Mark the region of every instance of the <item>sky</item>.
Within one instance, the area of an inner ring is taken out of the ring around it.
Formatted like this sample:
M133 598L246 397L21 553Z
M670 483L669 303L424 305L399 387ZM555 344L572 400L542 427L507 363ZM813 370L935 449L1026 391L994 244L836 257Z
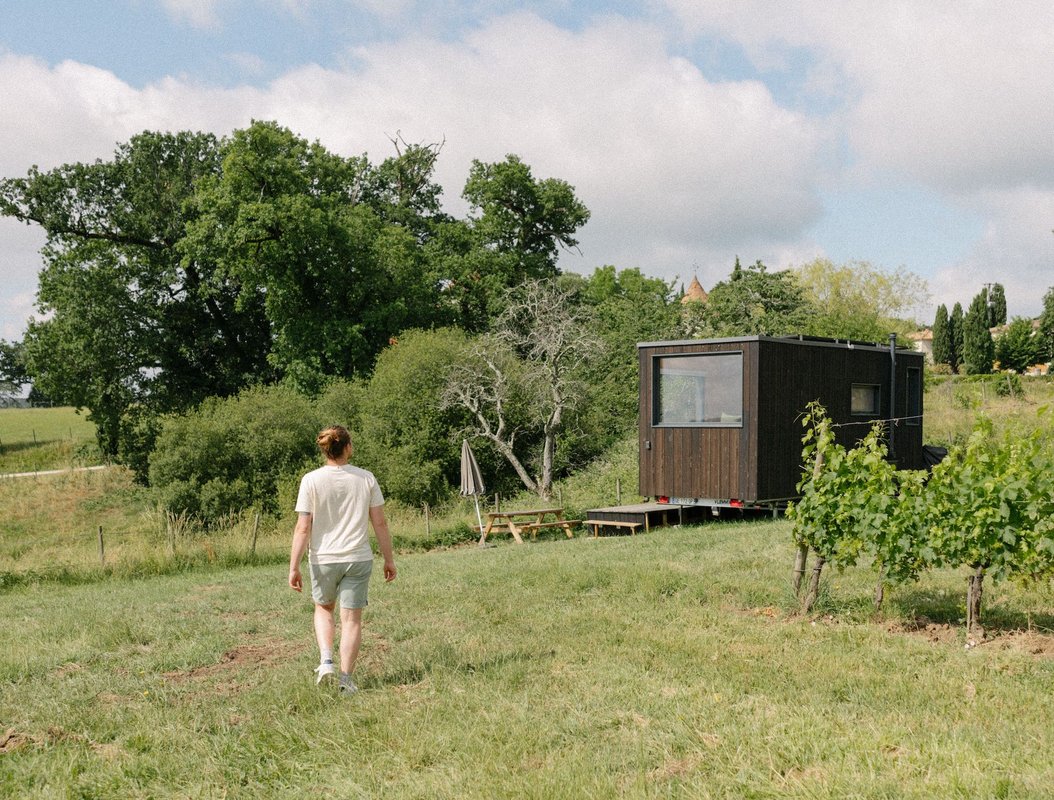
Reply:
M822 257L839 264L860 260L889 271L903 267L927 280L930 296L918 298L918 320L930 323L938 304L967 303L988 282L1004 284L1010 317L1038 315L1046 289L1054 285L1054 4L1041 0L998 4L973 0L783 0L606 2L469 0L6 0L0 28L0 177L23 177L28 169L109 158L117 144L144 130L208 130L224 136L256 119L273 120L343 156L367 154L376 163L395 153L391 140L443 144L437 175L448 211L463 216L468 210L460 195L472 160L497 161L514 152L530 165L535 177L567 180L592 213L576 250L563 255L560 268L584 275L607 263L685 284L696 274L706 288L727 277L736 258L782 270ZM0 218L0 339L20 340L34 305L43 236L37 228Z

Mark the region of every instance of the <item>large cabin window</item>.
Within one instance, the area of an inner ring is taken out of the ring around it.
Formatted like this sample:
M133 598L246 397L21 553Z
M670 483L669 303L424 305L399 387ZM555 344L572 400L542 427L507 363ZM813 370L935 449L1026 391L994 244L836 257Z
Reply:
M653 370L654 380L653 423L657 426L690 426L741 427L743 416L743 379L742 352L656 357Z

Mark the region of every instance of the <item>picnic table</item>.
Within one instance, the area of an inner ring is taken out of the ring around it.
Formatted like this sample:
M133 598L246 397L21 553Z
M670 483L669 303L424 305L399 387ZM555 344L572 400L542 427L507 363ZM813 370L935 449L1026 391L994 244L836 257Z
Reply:
M487 512L487 523L481 534L479 543L482 547L490 533L498 531L511 533L517 543L524 543L520 533L530 532L533 539L540 528L563 528L568 538L573 538L572 527L580 524L581 520L565 520L563 508L548 508Z

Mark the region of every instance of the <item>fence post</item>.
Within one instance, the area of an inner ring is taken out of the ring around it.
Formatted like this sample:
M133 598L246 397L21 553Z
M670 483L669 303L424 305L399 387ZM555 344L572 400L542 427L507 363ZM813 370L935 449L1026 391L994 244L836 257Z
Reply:
M105 554L104 541L103 528L100 524L98 527L98 549L101 566L105 567Z
M166 512L166 518L168 530L168 536L170 543L171 553L174 557L176 549L175 531L172 524L172 513L170 512Z
M257 540L260 518L260 514L258 510L254 516L254 522L252 534L251 551L250 550L251 556L255 557Z
M430 538L431 534L430 517L430 508L427 502L424 505L424 515L426 531L426 537Z

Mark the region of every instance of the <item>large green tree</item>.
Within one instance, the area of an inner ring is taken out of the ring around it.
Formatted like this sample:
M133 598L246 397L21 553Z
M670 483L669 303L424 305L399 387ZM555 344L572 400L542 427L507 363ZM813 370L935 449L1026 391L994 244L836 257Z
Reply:
M430 264L443 289L443 300L454 313L453 322L469 331L480 332L487 330L490 321L502 313L509 289L530 280L550 279L558 274L557 262L560 251L577 248L577 232L589 218L589 211L576 196L572 185L557 178L535 178L529 166L511 154L503 161L491 163L473 161L462 195L470 205L469 219L437 226L436 236L427 249Z
M1016 316L1007 327L1006 331L995 340L995 355L1000 364L1000 368L1023 372L1043 359L1044 348L1042 338L1034 326L1031 319Z
M308 391L320 391L331 379L368 374L378 353L404 329L456 325L484 331L502 307L495 299L528 277L555 274L558 249L575 246L575 233L589 215L565 181L533 179L527 166L513 155L498 164L474 163L464 192L473 209L471 217L457 221L441 210L433 172L441 146L395 143L396 154L375 167L364 157L343 157L272 122L256 122L222 140L207 134L144 133L119 146L111 160L69 165L0 182L0 213L42 226L48 236L37 302L41 315L25 336L26 365L35 385L57 400L89 409L106 453L131 455L143 467L159 414L189 408L211 395L229 396L248 384L284 380Z
M218 174L222 158L220 145L212 135L144 133L119 146L111 160L63 166L43 173L34 167L25 178L0 180L0 213L40 225L47 236L37 301L40 318L30 324L25 339L26 363L35 385L54 400L89 408L105 452L117 454L123 418L143 403L159 410L185 407L213 394L230 394L249 380L266 379L270 372L265 358L271 335L259 296L244 293L238 278L219 269L214 255L204 250L188 254L182 246L188 229L200 214L194 195L202 181Z
M1043 345L1043 357L1049 360L1054 356L1054 287L1050 287L1046 292L1043 299L1043 309L1040 318L1040 326L1039 331Z
M810 320L816 313L793 271L770 272L760 260L744 269L737 258L729 278L713 287L705 304L692 304L685 318L685 333L696 338L751 335L778 335L808 332Z
M934 364L942 364L951 367L953 359L952 331L950 325L947 307L942 303L937 309L932 329L932 356Z
M949 317L949 325L951 333L952 351L951 365L954 372L958 373L963 364L964 338L964 313L960 303L956 302L954 305Z
M989 328L1001 326L1007 323L1007 304L1003 285L999 283L995 283L987 287L987 301L989 312Z
M994 343L988 326L989 314L986 293L981 291L973 300L965 316L963 324L963 364L967 374L987 374L991 372L995 356Z
M224 148L222 171L203 182L195 200L200 212L182 247L188 255L208 254L217 260L223 273L243 284L246 296L261 296L273 337L268 359L274 370L305 389L317 390L327 377L352 375L368 370L375 356L402 327L428 322L434 291L414 292L419 285L419 263L416 258L417 232L400 221L387 225L381 210L362 201L363 186L378 180L364 157L343 158L273 123L256 123L247 129L235 132ZM373 194L382 204L387 195L375 186ZM412 199L395 195L396 200L412 207Z
M927 284L923 279L902 267L892 271L883 270L865 261L853 261L837 266L828 259L819 258L793 270L813 310L803 331L814 335L870 341L885 341L890 333L905 335L919 328L914 316L928 296Z

